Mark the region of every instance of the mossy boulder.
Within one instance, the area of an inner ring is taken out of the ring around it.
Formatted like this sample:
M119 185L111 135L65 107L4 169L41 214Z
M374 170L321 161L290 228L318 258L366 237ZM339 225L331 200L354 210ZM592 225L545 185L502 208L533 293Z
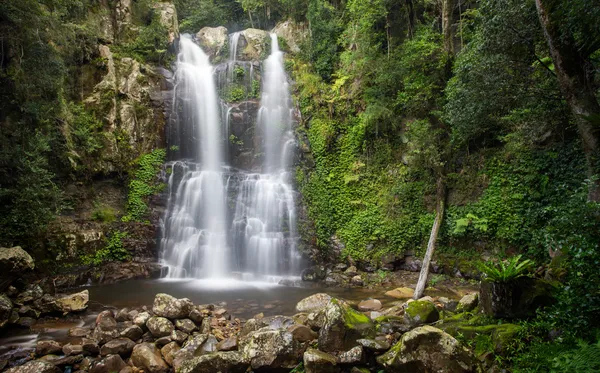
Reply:
M434 322L439 320L439 313L433 302L417 300L412 302L408 303L404 315L404 319L406 323L410 325L415 326Z
M482 308L485 314L492 317L509 319L533 317L538 309L552 304L555 299L553 295L554 287L551 282L539 279L527 278L520 278L507 283L502 283L482 281L480 289L480 300Z
M244 360L250 363L253 370L261 369L293 369L298 363L304 352L304 346L294 338L290 332L283 330L271 330L267 328L262 329L254 332L252 332L240 340L240 351Z
M375 325L367 316L353 309L347 304L337 299L333 298L322 312L324 316L324 322L323 326L319 331L319 349L326 352L346 351L358 344L357 340L363 338L373 338L375 335Z
M463 373L476 372L478 368L477 362L470 352L459 343L455 338L441 330L430 326L423 326L404 334L398 343L386 353L377 358L377 362L384 367L386 372L427 372L450 373Z

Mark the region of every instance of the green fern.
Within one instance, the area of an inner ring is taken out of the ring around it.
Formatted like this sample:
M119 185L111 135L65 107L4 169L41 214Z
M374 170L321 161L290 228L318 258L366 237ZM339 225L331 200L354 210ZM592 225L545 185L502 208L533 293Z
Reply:
M585 373L600 372L600 340L594 344L590 344L584 341L578 341L578 348L576 349L561 353L553 359L552 373L572 372Z
M494 282L506 283L521 277L527 276L530 269L534 263L528 259L521 261L521 255L519 255L497 263L491 262L481 263L477 264L477 268L484 274L484 280Z

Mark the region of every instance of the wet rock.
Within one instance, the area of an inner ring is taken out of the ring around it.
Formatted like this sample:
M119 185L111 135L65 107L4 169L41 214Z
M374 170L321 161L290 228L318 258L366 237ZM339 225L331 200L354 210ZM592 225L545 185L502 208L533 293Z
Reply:
M86 338L82 338L81 343L83 349L84 355L90 354L91 355L95 355L99 354L99 347L96 341Z
M113 340L112 340L103 345L100 351L100 356L115 355L119 355L123 357L126 357L130 355L136 343L130 339L126 338L118 338Z
M362 301L358 304L358 309L361 311L378 311L382 308L382 304L379 300L375 299L370 299Z
M30 284L25 287L24 291L20 293L14 301L15 304L21 306L39 299L44 295L42 288L36 284Z
M96 363L90 368L89 373L107 373L120 372L127 367L126 363L123 360L120 355L109 355L104 358Z
M360 345L354 347L347 351L343 352L339 354L338 359L339 363L344 364L356 364L361 363L364 359L363 347Z
M263 328L267 328L273 330L281 329L286 328L294 324L294 320L292 318L285 316L278 315L274 316L258 318L248 320L243 327L240 333L240 336L244 336L248 334L253 331L256 331Z
M237 336L233 336L228 338L227 338L218 343L217 343L216 347L217 351L228 351L237 350L238 346L238 340Z
M532 278L520 278L508 283L499 283L486 281L482 281L480 287L480 300L483 311L489 316L497 318L524 318L534 316L538 309L554 303L555 299L553 295L554 287L550 282L544 280Z
M173 366L173 362L175 355L180 349L179 345L175 342L170 342L161 348L161 354L166 363L170 366Z
M158 293L155 297L152 310L155 315L171 319L180 319L188 317L193 308L193 303L187 298L178 299L163 293Z
M135 325L131 325L122 330L120 334L121 337L128 338L134 341L136 341L142 337L143 333L143 331L139 326Z
M64 355L69 356L81 354L83 353L83 345L79 343L67 343L69 344L65 344L62 348L62 351Z
M318 334L310 329L310 328L304 325L295 324L287 328L287 331L291 333L296 340L300 342L308 342L313 340L317 338Z
M377 352L386 351L390 348L390 344L386 342L373 339L360 339L356 341L366 349L369 350Z
M185 333L189 334L198 328L196 327L195 323L192 320L188 319L182 319L180 320L176 320L175 323L175 327Z
M51 363L43 361L37 360L33 360L35 361L30 361L20 366L12 368L7 370L6 373L61 373L61 370Z
M263 55L268 51L268 44L270 41L269 33L263 30L248 28L250 29L243 30L240 39L238 47L238 59L244 61L253 61L260 60Z
M197 308L193 308L190 312L188 316L189 318L190 319L196 323L201 324L204 318L204 316L202 312L198 309Z
M55 298L48 294L43 294L40 298L33 301L33 304L34 308L38 310L42 314L46 314L51 313L56 311L56 307Z
M452 373L468 373L477 371L477 363L475 359L466 348L462 347L458 341L448 334L439 329L429 326L424 326L415 329L403 335L399 342L386 353L377 358L377 362L390 372L418 371Z
M234 351L230 351L228 352L218 352L193 358L186 362L176 371L179 373L216 373L220 372L235 373L241 373L246 372L248 365L244 360L241 353Z
M225 46L228 40L227 28L220 26L218 27L205 27L200 30L196 35L197 40L204 51L212 58L220 55L224 52Z
M39 341L36 343L36 347L35 351L36 355L41 356L62 352L62 348L61 344L53 340L42 340L44 341Z
M116 321L119 322L129 321L130 320L129 316L129 312L130 312L128 308L123 308L116 313L115 318Z
M262 329L251 333L242 339L239 347L245 361L249 361L252 368L255 369L265 368L274 369L291 369L295 367L303 352L303 348L301 344L293 338L292 334L286 331L278 330Z
M21 317L17 320L16 324L23 327L29 328L35 324L36 320L30 317Z
M84 311L87 308L89 300L89 293L88 289L78 293L57 297L55 301L57 311L64 313Z
M11 248L0 248L0 284L2 284L0 290L8 286L12 280L35 268L34 260L27 252L20 247L16 246Z
M164 317L152 316L154 317L149 318L146 324L148 329L153 336L158 338L161 337L168 336L172 333L174 329L174 325L171 321Z
M325 293L317 293L301 300L301 301L297 303L296 308L296 312L303 312L307 313L316 312L324 309L332 298L331 296Z
M28 306L22 306L18 311L19 315L26 317L30 317L36 319L40 317L40 311Z
M89 328L77 327L72 327L74 328L70 328L67 334L68 336L75 337L86 337L92 333L92 330L88 329Z
M283 38L286 42L289 47L291 52L296 53L300 53L300 47L304 41L308 38L309 32L308 27L303 23L296 22L292 20L287 20L287 21L278 23L272 31L274 33Z
M302 281L311 282L316 282L325 279L326 275L326 271L324 267L322 266L312 266L314 267L307 268L302 271L301 276Z
M357 275L351 278L351 283L356 286L360 286L364 285L364 282L361 276L359 275Z
M352 309L349 305L343 303L336 299L332 299L324 310L324 325L319 331L319 349L326 352L345 351L357 345L357 340L361 338L372 338L375 334L375 327L372 321L365 315Z
M437 309L433 303L428 301L423 301L419 300L408 303L405 310L404 317L406 323L412 326L416 326L420 325L434 322L439 320L439 313Z
M93 337L99 344L103 344L119 336L119 332L117 328L117 323L113 316L111 312L104 311L98 315L96 322L96 326L93 332Z
M141 312L136 315L133 319L133 323L142 329L146 327L146 323L147 323L151 316L148 312Z
M406 287L401 287L389 291L384 294L388 296L399 299L408 299L413 297L414 295L414 290L410 288Z
M207 334L197 334L192 336L182 348L174 354L173 366L176 371L181 367L184 362L191 359L195 356L198 356L214 352L216 351L217 340L213 335Z
M3 294L0 294L0 327L4 326L8 323L11 316L12 310L13 305L12 302L7 295Z
M335 373L340 372L340 367L337 366L337 360L335 356L329 354L315 349L309 348L304 352L303 359L304 367L306 373Z
M170 335L168 336L161 337L155 340L154 342L157 347L161 348L167 344L171 342L172 342L171 337ZM152 341L151 339L148 341Z
M131 356L131 361L135 367L143 369L147 373L168 373L169 368L165 361L162 359L160 351L156 347L155 345L148 343L143 343L135 346Z
M179 330L173 330L173 331L170 336L171 340L176 342L181 345L182 344L188 339L189 335Z

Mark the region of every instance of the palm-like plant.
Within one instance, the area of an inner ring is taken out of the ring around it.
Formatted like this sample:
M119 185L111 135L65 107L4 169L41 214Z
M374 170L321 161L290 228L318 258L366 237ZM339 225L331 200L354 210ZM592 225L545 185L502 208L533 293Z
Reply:
M528 275L529 269L533 266L534 262L528 259L521 261L521 255L519 255L496 263L489 261L485 263L480 263L476 266L484 275L484 280L491 282L506 283L518 278L523 277Z

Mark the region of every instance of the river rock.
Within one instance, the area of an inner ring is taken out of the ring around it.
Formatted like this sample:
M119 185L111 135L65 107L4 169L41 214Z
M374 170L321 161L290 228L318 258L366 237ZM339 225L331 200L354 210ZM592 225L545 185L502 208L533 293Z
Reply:
M414 295L414 290L410 288L406 287L401 287L389 291L384 294L388 296L399 299L408 299L413 297Z
M128 338L134 341L136 341L142 337L143 333L143 330L138 326L136 325L132 325L127 327L120 332L120 336L126 338Z
M173 366L173 362L175 355L180 349L179 345L175 342L172 342L167 344L161 348L161 354L166 363L170 366Z
M249 361L252 369L268 368L271 369L293 369L304 352L301 344L293 338L292 334L283 330L270 330L265 328L251 333L244 337L240 342L240 350L245 361Z
M17 297L14 301L15 304L22 306L28 303L33 302L41 298L44 294L42 289L39 285L35 284L28 284L25 288ZM52 301L53 304L54 300L55 299L48 295Z
M104 358L96 363L90 368L89 373L105 373L122 372L123 369L127 367L126 363L123 360L120 355L109 355Z
M218 343L217 343L216 347L217 351L228 351L237 350L238 346L238 340L237 336L233 336L223 340Z
M170 339L173 341L177 342L178 344L182 344L188 339L189 335L179 330L173 330L171 334L170 335Z
M148 329L153 336L157 338L161 337L168 336L172 333L174 329L174 325L171 321L164 317L152 316L154 317L149 318L146 324Z
M318 334L305 325L295 324L287 328L287 331L291 333L296 340L300 342L308 342L313 340L317 338Z
M461 298L456 309L457 312L469 312L475 309L476 308L479 302L479 294L477 293L473 293L465 295Z
M11 316L12 310L13 305L12 302L6 294L0 294L0 328L6 325L8 322Z
M438 300L442 305L444 309L445 310L453 312L457 310L456 309L458 305L458 301L454 300L455 299L450 299L446 297L440 297Z
M423 301L419 300L408 303L405 310L404 317L406 323L412 326L416 326L428 323L431 323L439 320L439 313L437 309L433 303L428 301Z
M306 373L336 373L340 372L340 368L337 364L337 360L335 356L329 354L315 349L309 348L304 353L303 358L304 368Z
M82 344L78 343L67 343L69 344L65 344L62 348L62 351L64 355L69 356L81 354L83 353L83 348Z
M226 373L243 373L247 371L248 365L244 360L241 353L234 351L229 351L227 352L217 352L193 358L185 362L176 372L181 373Z
M40 317L40 311L37 310L29 306L23 306L19 308L18 313L23 316L28 317L34 318L36 319Z
M180 320L176 320L175 323L175 327L185 333L189 334L198 328L196 327L195 323L192 320L188 319L182 319Z
M201 324L202 324L204 317L204 315L201 310L197 309L198 308L193 308L190 312L188 316L189 318L190 319L196 323Z
M324 322L323 326L319 331L319 349L326 352L345 351L357 345L357 340L361 338L373 338L375 335L375 327L372 321L368 317L361 313L354 310L348 305L336 299L332 299L324 310Z
M422 326L404 334L398 343L386 353L377 358L377 362L389 372L396 372L415 371L417 366L419 371L449 373L464 373L477 372L477 362L467 349L463 347L456 339L439 329L429 326Z
M357 342L367 350L375 351L376 352L387 351L390 347L389 343L382 341L381 341L374 339L358 339Z
M39 360L34 360L26 363L20 366L14 367L6 371L6 373L62 373L62 371L53 364L51 363Z
M88 305L89 299L89 293L88 289L78 293L58 297L55 301L57 311L65 313L82 311L86 309Z
M118 338L110 341L103 345L100 351L100 355L104 356L117 354L123 357L126 357L130 355L136 343L130 339L126 338Z
M118 322L123 322L128 321L130 320L129 315L130 310L127 308L123 308L117 312L115 316L115 320Z
M89 336L92 332L90 329L82 327L74 327L69 329L67 335L71 337L85 337Z
M53 340L42 340L44 341L39 341L36 343L36 347L35 351L36 355L41 356L62 352L62 348L61 344Z
M193 303L187 298L178 299L163 293L158 293L155 297L152 310L155 315L171 319L178 319L187 318L193 308Z
M339 363L344 364L356 364L361 363L364 359L364 354L363 347L360 345L354 347L347 351L343 352L339 354L338 359Z
M370 299L362 301L358 304L358 309L361 311L378 311L382 308L382 304L379 300L375 299Z
M148 312L141 312L136 315L133 319L133 323L142 329L146 327L146 323L147 323L151 316Z
M148 343L143 343L135 346L131 356L131 361L135 367L143 369L147 373L168 373L169 368L165 361L162 359L161 354L154 344Z
M82 338L81 343L84 355L88 355L89 354L94 355L94 356L99 354L99 348L98 343L94 340L86 338Z
M93 332L93 337L99 344L103 344L119 336L119 332L117 328L117 323L112 316L112 313L100 313L97 318L97 325Z
M184 362L193 358L193 357L215 352L217 343L215 336L208 334L196 334L191 337L181 349L174 354L173 365L176 372L181 367Z
M306 313L317 312L325 308L329 302L332 298L331 296L325 293L318 293L310 296L301 300L301 301L297 303L296 308L296 312L304 312Z

